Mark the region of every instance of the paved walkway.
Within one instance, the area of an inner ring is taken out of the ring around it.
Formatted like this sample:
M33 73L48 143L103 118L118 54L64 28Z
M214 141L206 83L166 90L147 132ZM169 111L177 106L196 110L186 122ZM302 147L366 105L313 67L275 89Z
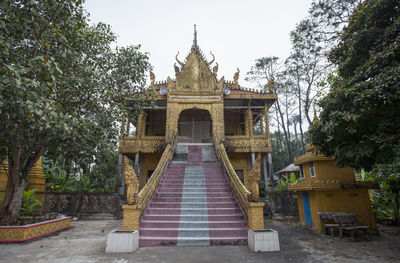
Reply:
M199 247L155 247L141 248L133 254L105 254L106 234L115 228L120 228L121 220L73 221L73 228L48 237L22 244L0 245L0 262L11 262L15 263L22 262L63 262L74 263L105 262L122 263L133 262L137 263L160 262L262 262L342 262L397 262L400 257L400 237L384 235L371 237L371 242L360 239L352 243L347 237L340 240L336 237L321 236L295 225L283 224L278 222L265 225L279 231L281 251L270 253L253 253L245 246L221 246Z

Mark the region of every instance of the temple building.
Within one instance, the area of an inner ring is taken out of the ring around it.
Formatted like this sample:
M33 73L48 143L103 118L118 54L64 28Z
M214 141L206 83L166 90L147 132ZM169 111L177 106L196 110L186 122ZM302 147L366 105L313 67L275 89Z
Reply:
M233 81L226 80L222 77L218 79L218 62L213 66L214 58L208 63L195 41L189 53L184 62L179 61L177 54L176 59L179 66L175 65L175 80L168 77L167 81L156 82L152 73L150 89L155 89L158 95L155 108L143 108L140 115L135 123L131 123L129 116L125 125L125 134L120 142L119 152L129 157L134 163L140 183L140 187L144 186L157 165L165 148L167 142L171 142L175 133L179 143L213 143L213 134L223 141L230 160L236 172L242 181L246 185L250 169L255 160L255 153L261 153L264 169L264 176L267 177L268 165L268 156L271 161L271 143L268 120L268 110L277 98L272 89L268 92L241 87L238 82L239 76L239 68L233 77ZM134 126L136 132L134 136L129 135L128 126Z
M156 107L143 107L135 122L129 115L123 122L123 130L118 152L124 156L125 177L128 205L124 206L124 216L123 229L128 230L140 229L140 246L155 245L179 245L184 241L190 244L240 244L247 241L247 229L263 229L264 225L262 209L264 204L258 202L259 193L258 184L263 170L265 179L272 177L271 154L271 142L268 119L268 110L277 99L277 95L273 93L273 82L269 82L267 91L245 88L239 85L239 68L230 81L218 75L218 64L211 52L212 60L208 61L197 44L197 33L195 30L193 44L187 57L182 61L176 55L175 76L164 81L156 82L154 74L150 73L151 82L149 89L155 90L157 94ZM205 216L197 228L192 221L192 216ZM181 221L189 223L187 227L180 224ZM169 230L168 234L162 233L167 226ZM214 218L221 221L211 222ZM129 133L134 130L134 134Z

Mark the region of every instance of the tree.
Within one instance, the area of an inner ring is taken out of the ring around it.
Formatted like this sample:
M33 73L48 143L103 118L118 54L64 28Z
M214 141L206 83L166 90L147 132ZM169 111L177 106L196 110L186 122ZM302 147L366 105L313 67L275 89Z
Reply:
M150 69L147 54L141 53L138 45L112 50L110 45L116 38L109 26L102 23L92 26L88 26L87 15L80 0L15 1L5 0L0 2L0 119L1 123L0 136L0 160L9 159L8 179L3 207L1 213L2 223L15 223L20 211L22 197L30 170L42 154L50 147L62 151L68 148L72 155L87 165L91 158L84 157L92 154L98 143L112 140L117 133L117 119L128 110L122 98L131 97L138 101L136 105L143 103L152 95L133 96L143 92L145 81L145 72Z
M375 195L373 201L373 209L376 214L378 219L382 219L393 218L396 225L400 225L399 207L400 203L400 162L389 164L376 164L370 173L366 173L366 180L377 182L379 182L381 189L375 192ZM398 160L400 157L400 152L397 158ZM388 214L393 214L393 216L388 216Z
M363 0L319 0L312 2L310 10L309 9L310 19L313 24L312 34L318 37L319 41L323 42L324 46L328 49L332 47L337 42L339 35L338 33L342 30L343 27L347 25L352 15L353 11Z
M292 162L293 156L292 156L290 140L289 121L289 116L291 109L292 104L292 100L288 92L287 85L284 84L284 75L280 74L279 58L273 56L271 57L265 57L257 59L255 64L247 74L246 80L256 82L259 88L267 90L266 84L272 82L274 83L274 92L279 94L278 100L273 104L272 109L275 113L275 117L273 113L270 119L274 119L277 123L278 127L278 139L281 140L280 131L282 128L285 142L288 163Z
M320 116L320 121L311 128L312 142L326 155L335 156L338 165L371 170L375 164L391 164L398 161L400 146L400 86L400 2L396 0L381 0L377 1L367 0L362 3L355 9L348 25L343 29L338 43L329 55L329 60L339 68L328 79L332 91L319 103L323 110Z

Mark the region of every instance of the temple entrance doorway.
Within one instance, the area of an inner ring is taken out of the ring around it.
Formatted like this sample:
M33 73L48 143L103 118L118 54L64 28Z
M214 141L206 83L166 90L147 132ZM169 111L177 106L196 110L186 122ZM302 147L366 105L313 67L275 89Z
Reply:
M180 114L178 122L178 142L185 143L208 143L212 142L211 134L212 124L210 113L208 111L199 109L186 109L188 110L183 110Z

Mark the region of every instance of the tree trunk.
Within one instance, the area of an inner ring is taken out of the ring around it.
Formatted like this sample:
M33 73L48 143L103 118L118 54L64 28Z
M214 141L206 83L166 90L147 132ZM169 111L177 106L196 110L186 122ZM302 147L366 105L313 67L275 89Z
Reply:
M296 141L298 139L297 126L297 121L294 122L294 127L295 135Z
M286 94L286 119L287 135L287 139L289 155L289 163L291 163L293 162L291 148L291 142L290 125L288 109L288 105L287 96Z
M299 120L300 135L301 139L302 153L305 154L305 150L304 137L302 126L302 115L301 96L300 85L301 84L297 83L298 93L298 100Z
M290 143L288 135L288 132L286 128L284 117L284 113L281 111L279 101L276 101L277 108L280 116L281 121L281 125L284 133L287 149L288 160L289 162L290 163L292 159L292 155L291 150Z
M9 158L8 178L5 193L5 198L3 203L3 207L1 211L1 219L0 223L8 225L13 224L18 220L20 213L24 191L28 181L28 176L34 165L38 161L39 157L43 154L44 146L39 143L36 145L37 151L28 151L34 149L30 149L26 152L22 154L20 145L17 136L14 149L12 158Z
M394 195L394 215L395 225L399 225L400 224L399 217L399 202L400 204L399 196L399 192L395 192Z

